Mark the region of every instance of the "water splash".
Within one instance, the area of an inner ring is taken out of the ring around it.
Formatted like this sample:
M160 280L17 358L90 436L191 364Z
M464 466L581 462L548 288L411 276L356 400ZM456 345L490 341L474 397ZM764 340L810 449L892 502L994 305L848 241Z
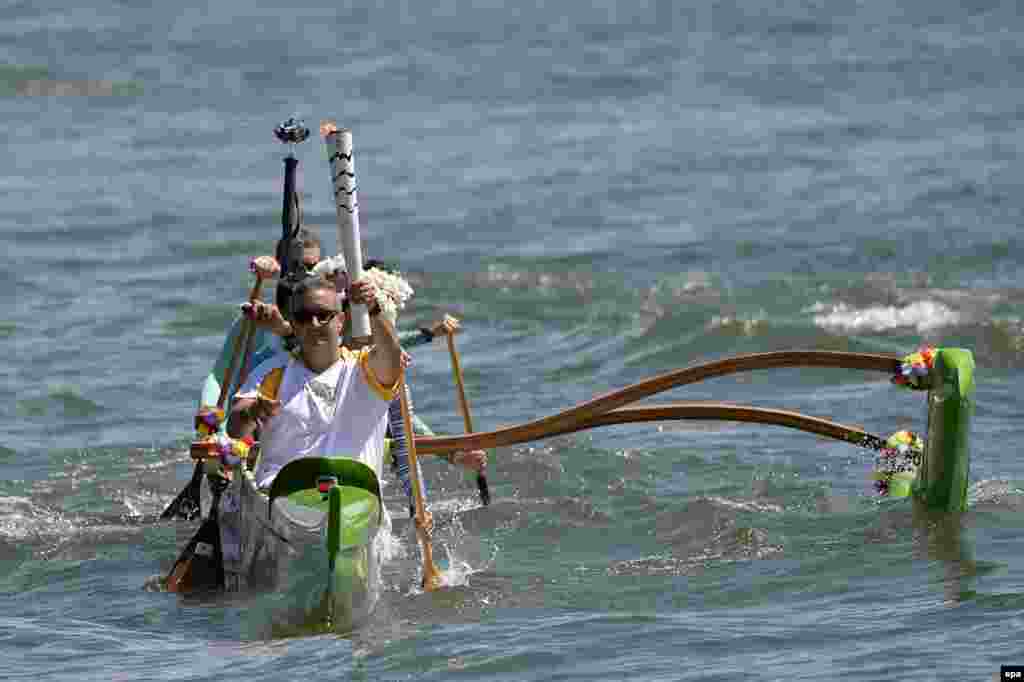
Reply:
M444 543L442 545L447 556L447 568L440 573L443 587L467 586L469 583L469 577L479 571L468 562L457 556L454 549L450 544Z

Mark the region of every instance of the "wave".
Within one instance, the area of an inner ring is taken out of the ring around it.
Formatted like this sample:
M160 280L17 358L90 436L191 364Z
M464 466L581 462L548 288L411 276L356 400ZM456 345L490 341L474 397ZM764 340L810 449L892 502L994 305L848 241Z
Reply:
M972 350L979 365L1000 368L1024 367L1024 321L1017 313L1023 301L1020 290L1004 289L943 288L923 286L900 287L890 278L880 275L868 277L856 285L835 293L832 301L819 300L801 310L815 327L831 334L844 335L919 335L919 342L940 345L962 345Z
M183 304L172 319L164 323L163 327L166 334L172 336L204 336L221 334L231 325L235 318L237 309L233 305L227 304Z
M106 408L102 405L83 396L77 388L64 386L51 388L45 396L24 399L17 401L17 409L20 414L28 416L43 416L51 413L56 410L64 417L90 417L104 412Z
M964 319L963 315L937 300L924 300L901 305L879 305L863 307L855 307L842 302L830 304L817 302L801 312L812 313L814 324L826 330L848 333L881 332L903 329L912 329L920 333L960 324Z
M21 542L42 540L46 538L65 535L74 531L76 527L74 523L58 511L34 504L28 497L8 496L0 498L0 540Z

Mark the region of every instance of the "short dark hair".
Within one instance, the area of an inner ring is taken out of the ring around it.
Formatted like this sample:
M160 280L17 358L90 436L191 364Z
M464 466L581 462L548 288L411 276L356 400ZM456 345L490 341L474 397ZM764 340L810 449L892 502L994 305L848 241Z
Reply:
M301 306L304 295L312 291L327 290L337 295L337 288L333 279L325 275L313 275L308 276L297 282L292 286L289 303L291 304L289 320Z
M297 237L304 248L321 247L321 242L318 234L315 228L305 226L300 228Z

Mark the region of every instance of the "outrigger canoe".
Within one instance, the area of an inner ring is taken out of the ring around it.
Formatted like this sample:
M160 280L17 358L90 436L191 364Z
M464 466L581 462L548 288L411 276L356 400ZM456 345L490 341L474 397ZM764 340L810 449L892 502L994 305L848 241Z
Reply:
M358 460L339 458L304 458L292 461L280 470L269 489L260 489L248 464L237 465L230 488L238 508L221 510L222 523L233 521L240 530L239 558L223 563L227 590L265 593L271 610L303 611L307 620L322 622L334 631L346 631L358 625L372 613L380 595L379 552L383 537L388 531L379 482L372 469ZM232 513L238 516L232 520L224 518Z
M413 438L410 451L439 454L458 450L499 447L605 425L669 419L718 419L778 424L862 445L880 452L879 480L891 496L910 497L932 511L959 512L966 510L969 467L969 428L974 405L974 359L967 349L926 349L906 357L823 351L779 351L727 358L671 372L601 396L561 413L518 426L460 436ZM234 469L229 497L238 503L220 509L241 531L238 558L225 561L217 579L226 589L263 591L274 604L290 611L298 608L337 631L352 629L371 614L379 599L381 544L389 529L375 472L358 461L341 457L295 459L279 471L269 490L259 489L253 475L259 453L255 447ZM794 413L740 405L704 403L630 406L634 402L675 387L730 373L783 367L833 367L894 373L895 382L928 392L928 421L925 439L909 438L914 447L907 448L858 429ZM357 280L361 270L350 131L333 131L332 176L338 208L339 238ZM187 582L192 558L206 554L204 528L216 529L217 511L213 511L173 568L166 583L176 591ZM288 155L286 169L282 226L286 240L298 230L294 155ZM191 518L196 511L203 467L197 466L193 479L162 516ZM253 343L235 343L232 363L226 367L217 403L221 418L240 349ZM281 141L294 144L308 137L308 130L289 120L275 131ZM207 458L208 439L192 444L198 460ZM214 440L221 423L215 421L203 438ZM221 458L235 451L228 442ZM249 299L260 293L258 281Z
M221 513L235 513L241 533L239 559L224 564L227 589L263 592L275 611L303 610L307 622L318 622L339 633L355 628L372 613L380 596L380 567L382 543L389 530L381 500L379 481L369 467L347 458L310 458L295 460L281 469L269 490L258 489L253 474L258 445L244 462L235 466L231 485L238 507ZM784 367L842 367L900 374L910 366L898 357L824 351L780 351L718 360L661 375L591 400L572 409L527 424L460 436L415 438L424 453L440 453L476 447L498 447L606 425L672 419L721 419L774 424L803 430L877 450L884 460L898 455L886 440L857 428L791 412L731 404L699 402L630 406L634 402L668 389L735 372ZM928 391L928 424L920 452L911 454L913 469L890 477L889 494L893 497L911 497L932 511L961 512L967 509L970 419L974 401L974 360L969 350L946 348L927 352L928 361L912 387Z

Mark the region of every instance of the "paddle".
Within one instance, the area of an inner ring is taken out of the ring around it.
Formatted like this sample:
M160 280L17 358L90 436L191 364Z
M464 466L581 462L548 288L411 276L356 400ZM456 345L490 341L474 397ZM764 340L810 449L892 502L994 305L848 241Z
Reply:
M831 367L883 372L893 374L899 369L902 360L897 356L832 351L797 350L760 353L726 358L669 372L608 393L559 413L526 423L489 432L460 436L446 436L424 437L420 439L420 454L439 454L465 449L487 449L535 440L570 431L576 426L612 410L673 388L711 378L739 372L786 367Z
M474 431L467 399L465 393L463 377L459 357L455 345L453 331L447 331L447 338L454 378L456 384L460 407L463 416L466 433L470 433ZM484 506L490 505L490 492L485 473L481 470L477 475L476 479L481 501Z
M167 590L173 592L187 591L199 586L225 587L225 579L218 513L221 495L230 483L223 476L209 477L212 494L211 508L207 518L179 556L164 582ZM310 132L298 121L290 119L275 128L275 136L282 142L290 145L285 164L282 223L283 235L281 242L285 257L282 280L293 267L296 256L301 250L294 244L299 228L298 196L295 190L296 161L293 147L307 138ZM223 378L216 408L222 411L229 395L231 382L239 361L240 350L245 349L238 384L244 380L256 330L254 321L247 318L243 322L234 346L231 360ZM198 510L199 485L209 452L207 443L202 440L191 443L190 452L198 461L192 480L196 481L194 501ZM258 300L263 281L259 276L250 293L249 303Z
M190 481L174 500L169 505L159 517L163 520L174 518L192 520L200 513L201 482L203 478L204 468L203 459L199 458ZM251 351L251 342L254 336L254 325L250 319L243 319L234 344L231 358L220 381L220 391L216 407L223 412L232 379L239 362L240 355L244 348L247 358ZM251 304L259 298L262 280L258 278L250 291L248 300ZM194 443L190 447L190 451L198 444Z
M225 587L225 577L222 547L218 517L219 502L222 494L230 483L225 478L210 478L212 497L210 512L179 557L165 579L165 585L168 592L188 592L200 587L217 589ZM199 460L198 466L203 467L203 461Z
M398 390L399 390L404 428L407 438L407 452L410 474L414 497L415 516L417 523L417 534L419 538L422 552L423 566L423 575L422 588L426 591L432 591L441 587L441 576L435 565L433 560L430 536L424 529L425 517L425 510L416 451L416 438L413 428L405 382L404 372Z

